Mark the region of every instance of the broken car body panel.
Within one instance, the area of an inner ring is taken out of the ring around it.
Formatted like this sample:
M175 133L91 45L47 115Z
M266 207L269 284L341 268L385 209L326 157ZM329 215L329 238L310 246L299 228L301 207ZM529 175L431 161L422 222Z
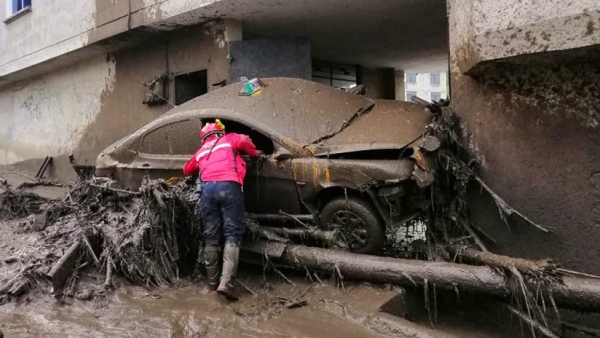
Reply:
M405 102L385 100L374 100L375 104L372 109L360 116L343 130L320 145L315 155L320 156L327 154L336 154L344 152L372 150L401 149L412 144L423 136L425 126L431 122L432 116L424 107Z
M292 214L311 214L316 217L322 204L320 198L332 189L345 189L368 194L380 211L392 214L401 214L404 195L422 193L414 188L416 179L423 188L431 183L432 174L417 165L413 156L426 126L431 121L431 114L422 106L413 103L370 99L306 80L282 78L262 79L268 85L254 96L239 96L240 84L229 85L192 100L169 111L132 134L110 146L98 156L96 172L99 176L112 175L124 185L136 189L146 174L155 179L183 175L182 167L200 145L198 134L203 121L218 118L245 126L270 140L272 148L265 162L248 161L248 172L245 183L247 211L262 214L274 214L281 212ZM388 223L393 221L392 215L380 215ZM231 133L237 130L225 129Z

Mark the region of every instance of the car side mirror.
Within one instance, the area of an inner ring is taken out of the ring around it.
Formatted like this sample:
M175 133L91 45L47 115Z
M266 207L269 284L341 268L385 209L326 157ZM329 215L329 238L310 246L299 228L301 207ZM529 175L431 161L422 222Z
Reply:
M273 158L277 161L281 161L289 159L293 157L292 153L287 150L288 149L283 148L279 148L273 155Z

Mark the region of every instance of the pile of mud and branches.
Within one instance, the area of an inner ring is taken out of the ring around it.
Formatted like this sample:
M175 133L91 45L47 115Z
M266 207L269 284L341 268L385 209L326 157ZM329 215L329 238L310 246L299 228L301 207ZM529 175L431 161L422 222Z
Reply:
M93 178L79 181L62 200L47 200L39 198L31 198L29 194L6 187L0 198L11 201L21 201L20 208L17 203L3 205L3 218L10 219L29 214L40 213L38 217L31 216L19 224L22 232L39 231L40 239L33 250L24 257L18 257L22 264L14 276L0 285L0 297L7 299L18 297L32 289L50 292L60 298L73 295L77 290L78 274L86 268L92 267L106 276L104 283L105 288L112 288L112 277L117 272L134 283L144 285L161 285L173 282L194 267L200 242L200 219L196 208L197 198L192 188L182 182L171 186L163 181L146 181L138 193L116 188L112 181Z
M40 208L45 204L49 202L49 200L34 193L25 191L25 189L32 185L26 183L19 185L15 190L11 189L6 180L0 178L0 220L11 220L20 218L40 212ZM53 184L49 182L43 184Z

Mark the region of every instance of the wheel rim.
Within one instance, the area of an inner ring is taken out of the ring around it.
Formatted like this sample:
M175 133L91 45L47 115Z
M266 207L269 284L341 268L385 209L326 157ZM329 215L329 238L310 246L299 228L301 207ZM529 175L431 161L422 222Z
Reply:
M348 247L352 250L363 248L367 245L368 239L368 234L365 221L359 216L353 212L348 210L341 210L334 213L330 223L339 233L339 235L343 241L347 243Z

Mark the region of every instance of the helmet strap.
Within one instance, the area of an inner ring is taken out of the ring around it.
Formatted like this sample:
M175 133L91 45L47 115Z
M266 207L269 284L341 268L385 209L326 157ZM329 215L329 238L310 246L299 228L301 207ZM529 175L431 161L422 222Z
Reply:
M207 138L211 136L216 135L219 137L222 137L224 133L223 132L223 131L218 130L214 130L210 132L209 132L206 134L201 138L201 142L204 142Z

